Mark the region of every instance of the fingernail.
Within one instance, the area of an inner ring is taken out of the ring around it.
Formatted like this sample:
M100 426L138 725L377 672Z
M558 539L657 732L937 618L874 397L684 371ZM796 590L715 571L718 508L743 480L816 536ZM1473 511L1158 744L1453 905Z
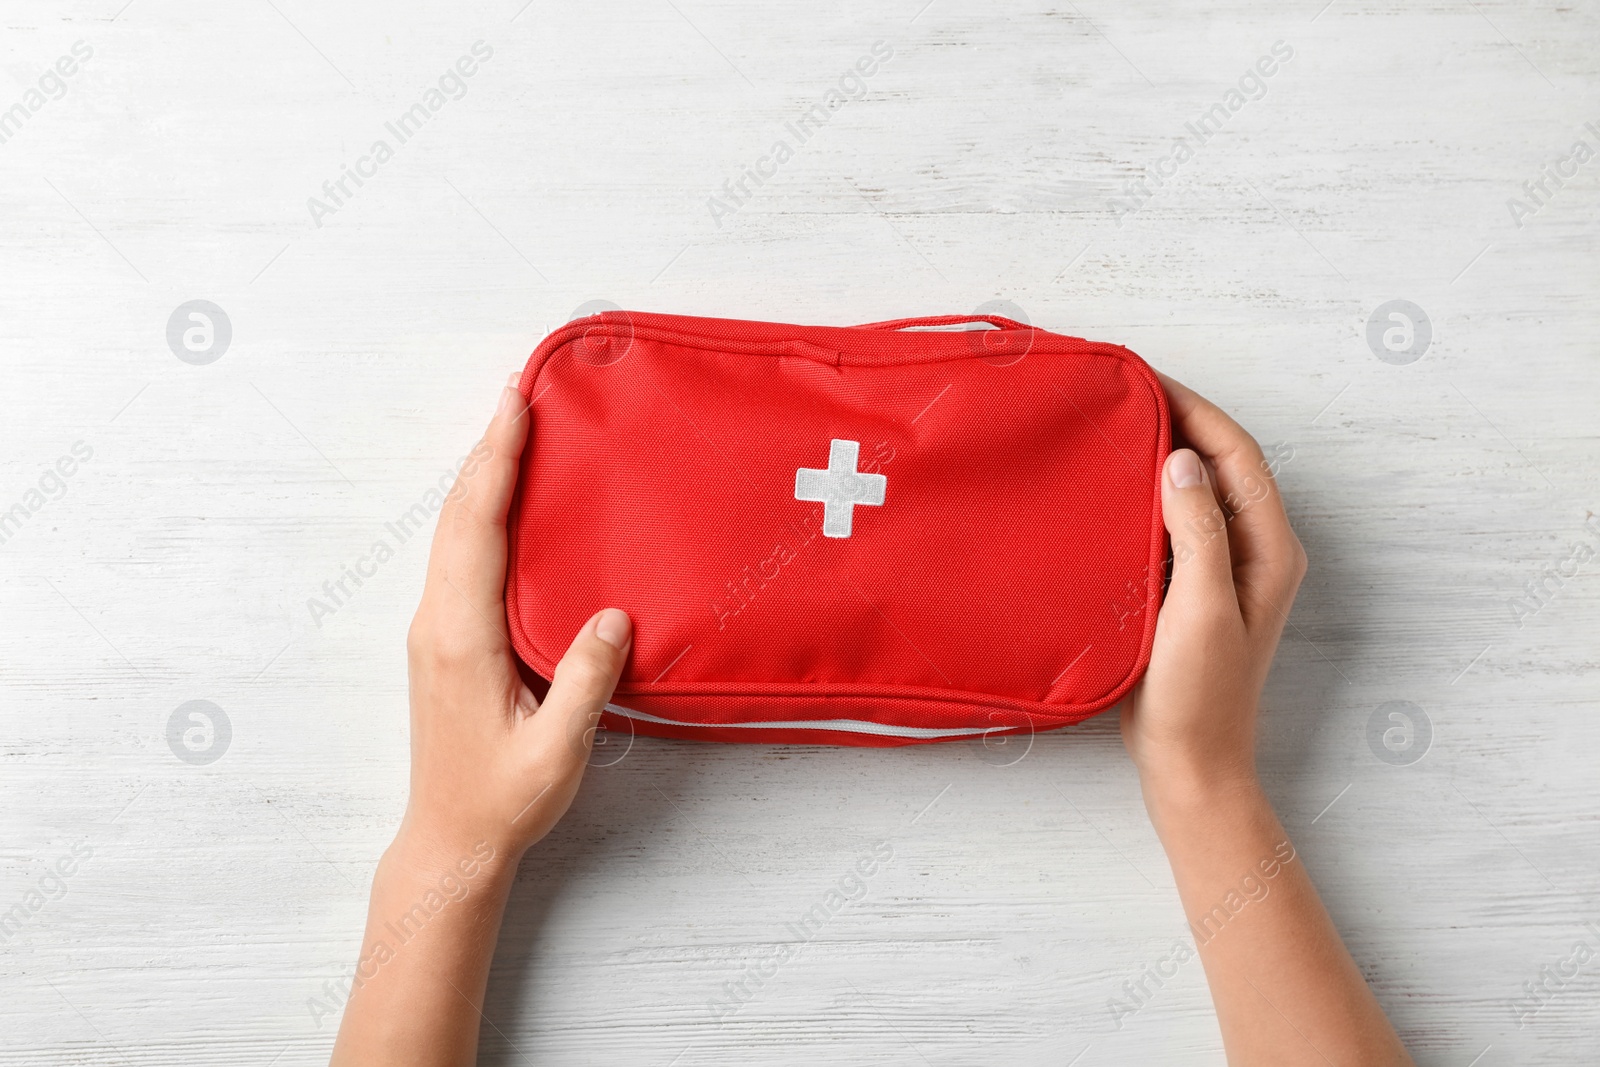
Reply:
M627 614L618 609L608 608L600 613L596 622L595 632L600 639L620 650L626 648L630 638L631 624Z
M519 386L522 375L520 371L511 373L507 382L508 387L515 389Z
M508 386L502 390L497 410L497 413L502 415L508 412L514 401L521 397L516 389Z
M1174 488L1181 489L1194 488L1203 482L1203 472L1199 459L1193 451L1186 449L1181 449L1172 453L1167 466L1169 480Z

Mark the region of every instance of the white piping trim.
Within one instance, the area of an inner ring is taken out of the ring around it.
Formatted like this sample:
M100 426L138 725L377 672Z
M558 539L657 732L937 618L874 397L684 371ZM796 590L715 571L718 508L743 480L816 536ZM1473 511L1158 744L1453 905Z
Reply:
M888 725L853 719L807 720L764 722L715 723L689 723L663 718L607 702L605 710L638 720L683 727L780 730L785 729L820 730L910 738L936 738L981 735L991 732L991 728L960 728L946 729Z

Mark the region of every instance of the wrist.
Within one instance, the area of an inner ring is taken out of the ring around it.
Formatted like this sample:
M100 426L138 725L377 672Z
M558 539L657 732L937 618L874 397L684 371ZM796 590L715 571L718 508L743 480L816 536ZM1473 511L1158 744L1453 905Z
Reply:
M1196 819L1211 820L1221 816L1262 807L1270 812L1270 804L1252 765L1194 765L1174 761L1140 771L1141 790L1147 810L1159 834L1165 826L1190 822Z
M442 834L411 825L407 821L384 853L379 866L380 876L395 877L419 885L439 884L446 887L447 895L463 892L462 886L472 895L483 896L470 891L485 888L497 890L508 889L515 875L521 856L501 844L484 839L471 840L471 835Z

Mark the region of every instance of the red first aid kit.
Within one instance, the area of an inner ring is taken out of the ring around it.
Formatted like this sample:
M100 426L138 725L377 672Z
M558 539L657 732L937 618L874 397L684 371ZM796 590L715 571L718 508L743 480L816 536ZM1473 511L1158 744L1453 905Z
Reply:
M630 659L602 722L608 730L710 740L883 746L1029 732L1073 724L1117 703L1148 665L1167 552L1158 478L1170 446L1167 402L1156 375L1131 351L991 317L938 316L840 328L611 311L570 322L540 343L519 379L533 422L508 525L507 621L520 659L546 680L583 622L605 606L625 609L635 624Z

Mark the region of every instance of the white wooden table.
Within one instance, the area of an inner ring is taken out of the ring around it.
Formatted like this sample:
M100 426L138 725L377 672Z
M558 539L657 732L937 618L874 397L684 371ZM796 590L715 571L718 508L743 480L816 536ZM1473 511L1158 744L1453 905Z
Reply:
M1600 152L1595 6L1482 0L1422 5L1002 3L908 0L882 5L644 0L613 4L123 0L12 0L0 36L0 112L1 613L0 1064L293 1065L325 1063L338 1015L327 989L354 964L369 876L403 805L407 760L402 639L420 588L426 539L409 540L328 617L307 609L473 443L505 377L548 330L588 303L837 324L1011 302L1039 326L1125 343L1225 405L1283 457L1280 477L1313 564L1269 684L1261 761L1273 797L1361 966L1421 1063L1461 1067L1594 1062L1600 1040L1600 838L1596 832L1596 619L1600 534L1596 433L1600 162L1572 155L1577 139ZM1108 1003L1187 932L1111 716L1016 751L961 744L883 751L637 742L615 766L593 770L571 815L524 866L495 962L482 1060L488 1064L1221 1064L1223 1054L1200 967L1189 964L1120 1020ZM791 963L720 1023L711 1005L880 840L894 857ZM190 300L222 310L183 343Z

